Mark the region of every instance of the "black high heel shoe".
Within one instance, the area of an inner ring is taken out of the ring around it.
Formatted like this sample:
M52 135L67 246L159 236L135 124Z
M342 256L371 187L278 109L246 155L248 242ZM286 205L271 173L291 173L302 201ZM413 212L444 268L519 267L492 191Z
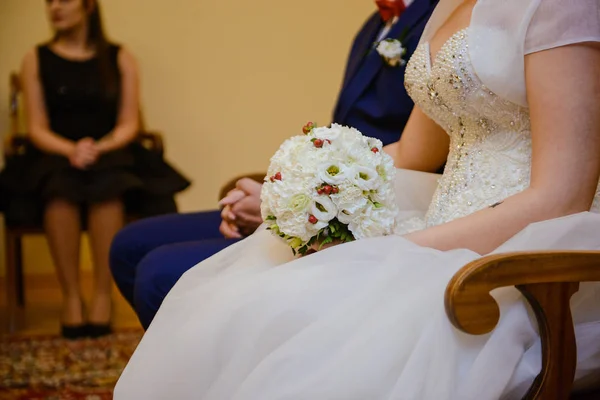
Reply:
M87 336L91 338L99 338L110 334L113 332L110 323L103 324L89 323L86 326L87 332Z
M110 311L109 315L110 315L108 322L104 323L105 322L93 322L88 320L87 327L87 333L90 338L99 338L108 335L112 334L113 332L111 325L112 319L113 318L112 313L114 309L114 305L111 299L110 304Z
M83 302L80 298L81 308L81 318L82 322L77 324L66 324L61 321L61 336L66 339L70 340L74 340L81 339L87 337L88 328L85 322L85 307Z
M86 324L72 325L67 325L61 324L61 336L66 339L71 340L75 340L84 338L88 336L88 327Z

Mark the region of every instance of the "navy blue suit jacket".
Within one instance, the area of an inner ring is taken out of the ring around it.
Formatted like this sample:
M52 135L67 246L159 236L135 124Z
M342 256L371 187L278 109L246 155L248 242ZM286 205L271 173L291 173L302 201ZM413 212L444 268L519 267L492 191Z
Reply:
M372 47L384 25L377 11L369 18L355 38L347 65L345 75L333 117L333 122L354 127L366 135L380 139L384 145L397 141L400 137L414 104L406 92L404 86L405 66L389 67L379 54ZM385 38L399 38L403 36L403 45L407 50L404 60L408 60L416 48L422 33L437 0L416 0L401 16Z

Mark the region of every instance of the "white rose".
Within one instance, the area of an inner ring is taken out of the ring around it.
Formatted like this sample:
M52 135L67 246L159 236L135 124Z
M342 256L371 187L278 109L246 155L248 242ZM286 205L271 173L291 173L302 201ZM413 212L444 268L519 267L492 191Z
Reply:
M333 161L334 162L330 162L321 164L318 170L318 177L324 182L331 185L337 185L341 183L349 177L353 175L353 169L347 166L342 163Z
M307 210L311 203L311 197L303 193L299 193L292 196L289 202L289 206L290 210L294 213L302 213Z
M297 214L289 213L283 215L277 219L277 223L280 231L288 236L300 238L304 242L308 241L315 234L308 229L308 213Z
M373 154L367 144L366 140L345 140L344 148L345 158L343 161L346 165L350 165L354 166L359 165L367 165L372 164Z
M381 141L379 139L373 138L372 139L371 137L367 139L369 149L371 150L374 148L378 149L378 151L381 151L383 147L383 145Z
M392 39L385 39L378 43L377 49L378 53L388 58L395 58L401 56L404 50L400 41Z
M313 130L314 137L324 140L329 140L332 142L336 140L340 135L342 130L340 125L332 124L331 128L325 127L320 127Z
M377 190L370 193L370 199L374 202L378 203L385 207L395 204L395 193L392 188L388 187L392 185L386 185L381 187Z
M362 135L359 131L353 128L348 128L346 127L342 129L341 135L342 135L341 139L343 145L347 148L354 146L367 146L367 138Z
M381 185L382 181L378 173L375 169L364 166L356 166L354 170L354 181L358 187L364 190L374 190Z
M355 239L359 239L382 236L391 234L395 225L395 217L396 213L391 209L381 208L380 209L368 208L360 215L348 224L348 228L354 235Z
M395 176L396 170L390 156L390 160L383 159L381 163L375 167L378 174L382 180L387 182L392 181ZM386 157L385 153L383 156Z
M329 153L326 148L317 148L311 143L312 148L307 149L296 156L296 162L295 169L301 171L308 173L315 173L317 166L326 162L331 158Z
M315 198L311 207L311 213L320 221L327 223L337 216L337 208L331 199L327 196L319 196Z
M401 42L395 39L387 39L379 42L377 46L376 50L391 66L395 66L399 64L404 65L405 61L401 57L406 53L406 49L403 47Z
M353 185L341 186L339 193L330 196L337 206L338 210L337 218L342 223L347 224L354 219L356 214L359 214L368 202L367 197L364 195L363 190Z

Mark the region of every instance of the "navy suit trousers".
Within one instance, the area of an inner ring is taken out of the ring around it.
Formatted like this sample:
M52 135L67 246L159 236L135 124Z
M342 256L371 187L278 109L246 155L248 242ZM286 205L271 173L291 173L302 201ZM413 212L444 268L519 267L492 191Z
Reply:
M121 293L134 308L144 328L148 327L166 295L184 273L198 263L237 241L236 239L224 239L218 229L221 220L219 211L180 214L170 214L141 220L128 225L115 236L110 250L110 266L115 281Z

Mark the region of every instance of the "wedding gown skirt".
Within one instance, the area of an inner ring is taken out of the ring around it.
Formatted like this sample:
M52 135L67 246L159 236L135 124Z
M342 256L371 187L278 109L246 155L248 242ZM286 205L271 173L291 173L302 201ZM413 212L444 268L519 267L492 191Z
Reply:
M469 250L440 251L418 246L400 236L372 238L339 245L296 260L287 246L264 229L189 270L171 290L115 388L115 399L290 400L485 400L520 398L540 370L540 343L533 315L516 288L502 288L492 292L501 307L500 323L490 335L472 336L454 330L444 313L444 293L449 280L463 266L481 256ZM444 223L466 216L527 189L531 173L531 126L528 108L498 96L481 81L470 62L469 28L453 34L432 60L427 42L421 42L406 67L405 82L408 93L422 110L450 135L450 149L443 177L433 183L430 176L398 170L395 186L402 219L400 232ZM589 212L531 225L498 248L495 253L525 250L600 250L600 214ZM572 303L578 346L577 383L582 386L597 383L600 364L600 283L582 284ZM600 186L591 210L600 212ZM491 63L489 72L493 75L497 71Z
M189 270L168 295L119 381L115 391L115 399L293 400L373 400L386 399L445 400L488 400L502 398L516 399L522 396L540 369L540 346L535 320L522 297L514 288L499 289L492 293L501 305L501 319L496 329L489 335L473 336L456 331L446 317L443 298L447 284L456 271L481 256L469 250L440 251L421 247L398 236L362 240L333 247L302 258L293 258L290 249L267 231L260 229L253 235ZM583 213L532 225L497 249L495 253L524 250L571 249L600 250L600 214ZM582 384L595 382L600 361L600 285L583 283L572 301L578 343L578 381ZM399 191L399 204L417 206L432 194L425 184L420 190ZM399 174L398 180L413 178L412 174ZM407 215L423 212L404 208Z

